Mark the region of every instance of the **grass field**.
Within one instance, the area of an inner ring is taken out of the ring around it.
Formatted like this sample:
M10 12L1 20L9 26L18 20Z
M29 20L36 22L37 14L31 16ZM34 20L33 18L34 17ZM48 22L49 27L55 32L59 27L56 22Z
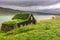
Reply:
M36 25L32 24L30 24L26 26L12 30L8 32L1 32L0 35L0 40L60 40L60 19L59 18L57 19L45 20L43 20L37 21Z

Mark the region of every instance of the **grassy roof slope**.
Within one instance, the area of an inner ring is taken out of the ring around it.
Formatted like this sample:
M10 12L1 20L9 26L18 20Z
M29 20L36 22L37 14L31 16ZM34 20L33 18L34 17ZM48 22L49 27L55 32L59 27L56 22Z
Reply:
M29 16L29 14L17 14L11 19L23 19L24 20L28 18Z

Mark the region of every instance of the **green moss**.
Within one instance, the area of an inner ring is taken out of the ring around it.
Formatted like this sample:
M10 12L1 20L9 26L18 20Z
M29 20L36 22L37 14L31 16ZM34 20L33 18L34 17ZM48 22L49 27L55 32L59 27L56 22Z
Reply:
M11 19L21 19L26 20L29 16L29 14L17 14Z
M4 25L13 26L18 23L23 22L25 20L15 19L14 20L10 20L10 21L3 22Z

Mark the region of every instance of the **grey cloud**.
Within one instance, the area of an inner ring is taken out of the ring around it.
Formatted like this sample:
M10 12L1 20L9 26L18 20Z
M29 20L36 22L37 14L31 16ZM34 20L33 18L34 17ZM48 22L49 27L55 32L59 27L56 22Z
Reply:
M13 6L11 5L15 6L24 7L37 6L47 6L52 5L58 3L60 3L60 0L0 0L0 5L8 5ZM31 10L34 11L39 11L43 12L56 13L60 13L60 9L48 9L44 10ZM26 10L25 8L24 10Z
M55 14L60 13L60 9L48 9L44 10L39 10L39 11L47 13L54 13Z
M16 0L18 1L14 0L10 0L6 1L8 0L3 1L5 0L0 0L0 6L1 4L4 5L12 5L21 6L25 7L23 6L35 6L39 5L44 6L54 4L60 2L59 0L51 0L53 1L49 0Z

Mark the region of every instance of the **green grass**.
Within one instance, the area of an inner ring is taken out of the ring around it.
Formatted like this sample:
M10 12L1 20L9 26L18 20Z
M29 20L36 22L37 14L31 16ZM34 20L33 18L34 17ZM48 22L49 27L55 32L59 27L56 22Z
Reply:
M0 32L0 38L5 36L6 35L8 34L5 32Z
M60 19L55 20L57 19L54 19L50 20L42 20L36 23L38 24L35 25L31 24L23 27L12 30L8 32L3 35L5 37L1 37L0 40L60 40ZM1 36L2 36L2 35L1 34Z

